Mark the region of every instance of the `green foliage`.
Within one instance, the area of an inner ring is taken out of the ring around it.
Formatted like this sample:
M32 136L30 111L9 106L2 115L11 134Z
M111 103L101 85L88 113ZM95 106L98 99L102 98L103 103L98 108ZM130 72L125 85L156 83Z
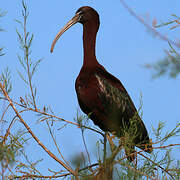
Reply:
M164 132L165 124L164 122L159 122L157 128L152 127L154 136L153 141L153 151L150 155L148 154L144 154L138 149L136 150L137 154L137 162L131 163L126 160L124 152L121 146L122 141L117 140L113 137L107 142L104 137L96 142L97 150L97 158L99 165L94 167L91 171L87 171L87 166L88 158L82 152L81 156L76 155L73 161L75 167L81 170L82 179L87 178L91 179L92 175L91 176L92 172L98 172L100 168L105 168L105 164L109 164L112 168L114 165L114 179L144 179L145 177L149 179L154 179L156 176L160 179L178 179L180 173L179 168L179 161L174 160L172 155L173 147L177 145L174 144L168 145L168 142L170 139L180 135L180 123L177 124L175 128L169 131ZM82 131L86 130L86 126L82 123L87 121L88 117L82 116L78 111L76 121L80 123L79 127L84 129ZM140 105L139 112L143 111L142 110L142 96L140 99ZM127 138L129 143L133 143L129 140L134 137L131 133L132 137ZM136 118L135 116L132 120L132 125ZM108 152L108 156L104 154ZM105 155L105 160L103 160L104 158ZM106 147L110 147L109 149Z
M87 127L89 123L89 119L90 113L89 115L89 116L88 116L81 114L79 110L78 110L76 114L76 118L74 118L74 121L78 123L80 128L81 128L82 132L83 131L85 130L85 127Z
M20 151L24 148L23 147L24 144L27 140L23 137L25 133L22 131L18 131L17 134L14 135L10 134L9 137L8 142L4 143L4 141L3 137L1 137L0 148L0 161L4 166L6 163L6 167L9 164L11 164L15 162L16 157L20 155Z
M6 14L6 12L1 10L0 8L0 18L4 17ZM0 27L0 31L4 31L5 30Z
M172 54L168 54L168 56L154 64L151 64L150 66L153 70L153 78L157 78L166 74L170 77L172 78L176 78L179 75L180 71L180 55L176 53L172 52Z
M30 88L30 92L29 99L31 100L31 104L36 108L36 100L35 102L37 90L35 86L32 81L33 76L36 71L38 66L42 60L43 59L39 59L35 61L32 60L30 56L31 54L31 48L34 36L34 35L27 31L27 22L29 14L27 7L27 6L23 0L22 3L23 8L22 13L23 21L17 20L16 21L19 25L20 23L21 29L24 31L21 33L17 30L16 30L20 44L20 47L23 52L24 56L23 57L19 55L18 56L19 61L22 67L26 73L27 77L25 77L21 70L18 70L18 73L21 78Z
M7 12L5 12L0 9L0 18L4 17L6 13ZM0 46L0 56L3 56L4 55L3 50L2 46L1 48ZM0 32L3 31L4 31L0 26Z
M160 60L153 64L149 64L145 67L147 67L153 70L153 78L157 78L161 76L167 75L171 78L175 78L179 75L180 71L180 55L177 51L172 45L172 44L167 41L169 43L170 49L169 51L166 51L167 55L164 59ZM173 20L169 20L168 22L161 22L161 24L154 26L157 28L163 27L165 26L174 25L170 28L171 30L180 27L180 17L176 15L172 14Z
M40 171L37 170L36 166L41 162L42 162L43 159L38 160L35 162L31 162L33 161L29 160L29 156L26 154L24 150L21 150L21 157L22 155L25 159L26 163L25 162L23 163L19 162L21 163L17 163L16 168L15 166L16 171L26 171L26 173L33 174L37 174L41 175Z
M3 48L0 48L0 56L3 56L5 54L3 52Z
M180 17L174 14L171 15L173 19L171 20L166 21L168 22L161 22L161 24L155 26L155 28L158 28L166 26L173 25L170 29L172 29L176 28L180 26L180 22L178 21L180 21Z
M0 79L4 85L4 87L7 93L9 94L10 93L12 89L11 74L11 73L8 67L1 73L0 78Z

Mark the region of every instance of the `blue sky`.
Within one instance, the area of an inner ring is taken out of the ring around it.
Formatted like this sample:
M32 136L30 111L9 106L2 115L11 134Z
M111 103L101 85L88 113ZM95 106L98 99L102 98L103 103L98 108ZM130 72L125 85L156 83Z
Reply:
M108 71L121 80L131 97L136 106L139 106L140 93L142 93L143 99L143 120L151 137L152 131L152 126L156 128L159 121L167 121L166 129L173 129L180 118L179 109L179 95L180 89L178 76L175 80L164 77L152 81L150 71L142 67L145 63L152 63L166 56L164 50L169 49L168 43L160 40L159 38L155 37L140 23L123 8L119 0L109 1L65 0L67 1L36 1L27 1L28 8L30 13L28 21L28 30L35 35L32 46L32 60L43 59L34 78L34 82L38 88L37 99L41 108L45 105L51 106L56 115L70 121L75 117L78 106L74 85L82 64L83 51L82 46L82 25L77 24L70 29L60 38L55 47L53 54L50 53L50 46L57 32L72 18L79 7L86 5L95 8L99 14L101 23L97 38L96 51L97 59ZM24 96L29 92L27 87L23 83L17 73L17 69L22 70L18 61L17 54L22 54L15 29L21 30L15 19L22 20L21 13L21 1L15 0L6 0L1 3L1 9L7 12L6 16L0 21L1 26L7 31L0 33L0 45L5 47L5 56L1 57L1 70L8 66L12 73L13 89L11 97L18 101L19 96ZM179 15L179 0L174 0L171 4L169 0L154 0L148 1L138 0L127 0L127 4L141 16L151 23L155 17L158 22L167 20L171 18L171 14ZM62 125L57 123L54 128L57 140L66 158L72 157L73 154L85 151L82 141L81 134L79 129L68 126L60 132L56 130ZM26 115L25 119L31 126L33 130L48 147L55 151L49 137L47 128L43 123L39 124L34 123L36 119ZM27 151L33 154L33 158L38 159L45 155L33 141L27 147ZM170 30L166 27L158 30L172 39L178 39L180 29ZM97 137L94 133L87 131L86 139L89 149L95 149ZM36 151L39 153L32 153L32 147ZM17 123L18 128L22 126ZM94 151L91 156L95 156Z

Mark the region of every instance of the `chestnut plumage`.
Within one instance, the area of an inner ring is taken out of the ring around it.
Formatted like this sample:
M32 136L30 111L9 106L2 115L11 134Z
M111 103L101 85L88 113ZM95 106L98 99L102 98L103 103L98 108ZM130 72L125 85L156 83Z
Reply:
M90 119L104 131L113 133L120 138L125 140L124 148L128 159L130 161L134 160L135 156L132 152L135 152L135 146L139 147L145 151L150 153L152 150L152 145L149 138L146 128L143 122L139 116L137 111L131 99L126 90L120 81L115 77L105 70L105 69L102 65L98 63L95 53L96 37L99 27L100 23L98 14L92 7L85 6L78 9L75 15L59 32L56 36L52 44L51 48L51 52L53 52L54 47L57 41L62 34L73 25L78 22L83 25L83 44L84 54L83 65L78 76L76 80L75 87L79 104L81 109L85 114L90 115Z

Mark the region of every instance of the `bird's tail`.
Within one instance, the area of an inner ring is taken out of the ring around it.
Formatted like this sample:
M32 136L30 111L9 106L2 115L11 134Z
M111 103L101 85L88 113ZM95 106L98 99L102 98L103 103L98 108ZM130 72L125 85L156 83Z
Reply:
M145 151L146 152L151 153L153 150L152 144L152 140L151 139L147 142L149 143L142 143L138 145L136 145L137 147Z
M130 162L134 161L134 160L136 156L135 146L136 146L141 149L145 151L146 152L151 153L153 150L152 146L152 142L150 139L147 144L147 141L146 143L136 144L136 145L133 143L127 143L124 145L125 153L127 157L127 158Z

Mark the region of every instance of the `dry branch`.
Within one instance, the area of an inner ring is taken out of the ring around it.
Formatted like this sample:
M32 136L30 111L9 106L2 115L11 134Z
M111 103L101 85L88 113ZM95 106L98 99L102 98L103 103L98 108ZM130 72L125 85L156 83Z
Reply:
M0 81L0 87L4 95L7 99L9 101L10 105L13 109L15 113L20 120L21 122L25 127L34 139L48 154L50 156L59 163L67 170L78 179L78 178L75 171L74 171L59 159L49 150L45 147L42 143L35 135L31 130L30 128L23 119L15 107L12 101L7 93L3 87L2 83Z

